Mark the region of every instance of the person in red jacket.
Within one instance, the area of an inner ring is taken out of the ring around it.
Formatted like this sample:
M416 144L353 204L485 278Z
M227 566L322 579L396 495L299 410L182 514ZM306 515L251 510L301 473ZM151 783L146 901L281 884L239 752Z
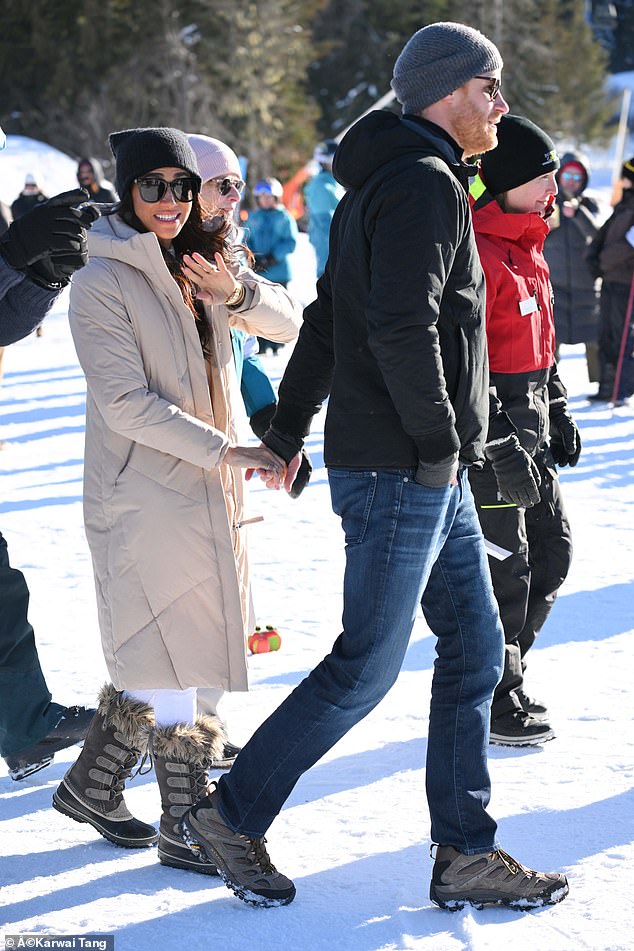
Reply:
M483 469L470 469L470 480L482 529L488 545L491 576L505 634L505 666L492 703L490 742L507 745L536 745L554 737L545 706L527 696L523 688L525 657L546 620L569 569L572 551L570 533L555 465L576 465L581 447L578 430L567 409L567 394L556 370L552 287L543 249L557 190L555 175L560 163L552 140L528 118L503 116L498 127L498 147L484 156L470 192L476 240L486 279L486 322L490 369L491 413Z

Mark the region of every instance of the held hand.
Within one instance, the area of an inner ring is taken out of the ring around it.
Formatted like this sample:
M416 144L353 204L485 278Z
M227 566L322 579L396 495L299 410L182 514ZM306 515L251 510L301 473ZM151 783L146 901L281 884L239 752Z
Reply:
M214 263L210 262L201 254L195 252L191 255L185 254L183 258L186 276L201 288L197 295L199 299L215 304L222 304L237 287L238 283L227 267L222 255L217 252L214 255Z
M284 461L263 444L258 447L235 446L229 448L225 454L224 461L229 465L233 467L245 468L247 481L251 479L254 473L258 474L268 488L280 488L284 481L287 467Z

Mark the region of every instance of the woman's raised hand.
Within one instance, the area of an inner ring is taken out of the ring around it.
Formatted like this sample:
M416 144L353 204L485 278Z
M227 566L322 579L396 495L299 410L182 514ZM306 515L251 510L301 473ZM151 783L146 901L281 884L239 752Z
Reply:
M196 284L199 288L198 298L213 304L221 304L238 288L238 283L233 275L229 270L221 254L216 252L212 263L197 251L191 255L185 254L183 258L186 276Z

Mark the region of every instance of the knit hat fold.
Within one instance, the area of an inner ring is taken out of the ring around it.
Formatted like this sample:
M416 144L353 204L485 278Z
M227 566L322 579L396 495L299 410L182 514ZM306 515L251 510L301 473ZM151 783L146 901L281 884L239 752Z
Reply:
M109 137L109 144L116 161L116 188L119 195L124 196L136 178L140 177L155 169L163 167L178 167L189 173L197 182L199 189L201 183L196 156L184 133L177 129L164 127L130 129L111 133Z
M238 158L234 151L221 140L200 134L188 134L187 138L196 156L201 177L203 183L215 178L233 175L240 179L242 178L242 172Z
M560 163L556 148L551 138L539 127L527 118L508 114L502 116L497 128L498 143L496 147L483 155L480 164L481 176L488 190L495 196L527 183L540 176L558 170Z
M403 113L417 113L448 95L478 75L485 74L501 69L503 65L502 57L494 44L478 30L457 22L439 22L428 25L416 32L406 44L396 61L391 85L402 108Z

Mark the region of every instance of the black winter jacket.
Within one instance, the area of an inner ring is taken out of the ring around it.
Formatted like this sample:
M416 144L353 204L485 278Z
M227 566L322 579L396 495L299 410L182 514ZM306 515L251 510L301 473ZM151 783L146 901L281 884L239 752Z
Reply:
M583 194L588 180L587 170L582 156L577 153L566 153L561 160L562 168L568 161L575 161L583 167L586 173L585 183L573 201L576 207L573 218L567 218L562 209L563 203L568 200L564 192L560 190L557 196L554 211L548 221L550 230L545 243L544 255L548 263L554 294L554 316L557 345L596 341L598 329L598 301L599 289L585 259L588 248L599 227L598 218L599 208L594 199Z
M386 112L373 112L354 125L338 146L333 169L336 178L348 191L337 207L331 228L329 261L317 286L318 298L306 308L300 336L279 389L279 407L273 422L273 431L293 438L293 448L299 446L323 400L330 392L325 431L324 459L328 466L363 469L416 467L419 462L434 464L458 452L462 463L470 464L482 458L489 409L484 308L484 279L476 248L466 190L469 167L462 164L458 145L436 125L411 115L401 118Z

